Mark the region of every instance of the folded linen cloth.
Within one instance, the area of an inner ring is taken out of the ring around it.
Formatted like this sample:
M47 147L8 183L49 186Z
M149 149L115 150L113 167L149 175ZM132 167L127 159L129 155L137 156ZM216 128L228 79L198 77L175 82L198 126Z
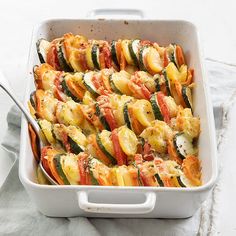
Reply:
M18 161L17 157L19 152L20 136L20 119L21 115L17 108L13 107L8 114L7 118L8 126L8 130L3 141L2 146L11 152L15 153L16 160L7 178L0 191L0 235L92 235L111 235L115 236L122 235L157 235L176 236L207 235L215 232L215 225L216 209L214 208L216 204L216 195L219 190L217 185L207 201L203 204L202 208L197 211L193 217L186 219L101 219L80 217L70 218L52 218L46 217L37 211L35 205L31 202L18 177ZM222 144L225 139L224 135L227 125L227 113L230 108L230 104L234 101L236 86L236 68L225 64L207 60L206 64L211 91L211 95L213 104L218 143L218 147L223 146Z

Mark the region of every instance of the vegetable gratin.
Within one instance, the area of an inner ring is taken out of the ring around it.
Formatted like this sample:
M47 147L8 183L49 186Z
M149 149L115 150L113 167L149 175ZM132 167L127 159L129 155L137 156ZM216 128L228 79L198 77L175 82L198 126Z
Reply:
M43 134L45 146L40 151L33 129L29 127L32 148L35 158L41 161L46 172L60 185L144 186L171 187L192 187L201 185L201 170L197 146L200 129L200 119L193 115L194 108L192 102L192 97L194 70L188 67L185 61L184 52L180 45L172 44L165 47L151 41L138 39L122 39L110 41L88 39L82 36L69 33L50 42L40 38L37 43L37 50L41 64L33 68L36 90L30 95L29 108L32 115L38 122ZM37 173L39 183L43 184L47 183L39 167Z

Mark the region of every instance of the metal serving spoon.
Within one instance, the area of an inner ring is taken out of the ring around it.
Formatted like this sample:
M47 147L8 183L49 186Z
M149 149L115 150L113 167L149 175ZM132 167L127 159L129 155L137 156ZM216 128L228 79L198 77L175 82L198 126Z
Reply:
M41 136L40 128L38 124L33 118L29 112L25 107L19 100L15 95L8 81L1 71L0 72L0 86L11 98L18 107L22 112L27 120L32 126L40 141L40 151L43 146L43 144ZM52 179L48 174L44 168L40 159L39 165L46 178L48 179L51 184L57 185L57 182Z

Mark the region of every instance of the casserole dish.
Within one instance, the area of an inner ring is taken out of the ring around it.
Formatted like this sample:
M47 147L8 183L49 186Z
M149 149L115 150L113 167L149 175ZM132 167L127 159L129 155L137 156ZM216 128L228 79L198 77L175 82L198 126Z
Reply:
M199 116L201 120L201 134L199 140L199 154L202 164L202 173L203 185L195 188L165 188L139 187L85 186L54 186L40 185L36 183L35 169L36 164L31 151L27 128L27 123L25 119L22 120L22 125L19 175L24 186L39 210L44 214L48 216L61 217L84 216L93 217L126 217L155 218L159 217L166 218L180 218L192 216L205 199L212 188L216 179L217 173L215 136L213 122L213 116L209 99L207 83L202 66L198 35L196 27L190 23L183 21L138 20L137 20L53 20L45 21L35 28L33 35L28 68L29 81L26 91L25 103L26 105L30 94L34 88L33 83L33 76L31 71L34 65L39 63L35 43L40 38L44 38L48 40L58 37L67 32L78 33L88 37L105 39L109 40L119 38L144 38L157 41L162 45L166 45L172 42L185 46L187 63L195 69L195 79L197 83L193 96L195 111L195 116Z

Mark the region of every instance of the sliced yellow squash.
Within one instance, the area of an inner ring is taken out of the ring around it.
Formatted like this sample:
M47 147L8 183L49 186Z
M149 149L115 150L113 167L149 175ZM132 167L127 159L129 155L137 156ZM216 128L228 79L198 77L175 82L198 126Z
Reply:
M50 144L55 144L56 142L55 138L53 137L52 130L52 123L44 119L45 120L39 120L39 124L41 128L43 133L47 140Z
M122 48L122 50L124 54L126 60L129 65L134 65L134 63L130 54L129 47L130 40L122 40L121 46Z
M140 100L138 100L132 105L135 116L142 125L146 127L152 125L149 123L155 119L152 108L151 103L149 101L142 99Z
M113 144L110 136L111 134L112 133L106 130L103 130L100 134L100 136L99 134L102 144L109 153L113 156L114 156L114 153Z
M117 181L117 185L120 186L125 186L125 185L122 174L120 173L120 169L119 168L115 168L116 177Z
M79 53L80 53L79 51L74 49L75 50L71 50L70 56L69 58L69 62L72 67L75 70L73 71L82 72L83 70L80 64L78 58L79 60Z
M130 155L135 155L137 150L137 148L138 140L134 132L129 129L125 126L124 126L119 129L118 134L119 144L120 142L121 147L125 154L129 156Z
M188 70L187 65L183 64L179 69L179 78L178 78L180 82L181 83L182 83L186 82L188 74Z
M112 75L112 79L114 84L119 91L124 94L128 95L132 95L132 93L129 88L128 85L130 78L130 74L125 71L119 71L121 72L117 72Z
M167 77L169 78L171 83L172 83L177 80L179 79L179 71L173 62L170 62L166 68Z
M94 65L92 59L92 45L89 45L86 50L86 58L87 64L90 70L93 70L94 69Z
M161 72L163 68L163 64L158 51L155 48L151 47L150 48L147 54L147 63L149 67L153 72L157 73Z

